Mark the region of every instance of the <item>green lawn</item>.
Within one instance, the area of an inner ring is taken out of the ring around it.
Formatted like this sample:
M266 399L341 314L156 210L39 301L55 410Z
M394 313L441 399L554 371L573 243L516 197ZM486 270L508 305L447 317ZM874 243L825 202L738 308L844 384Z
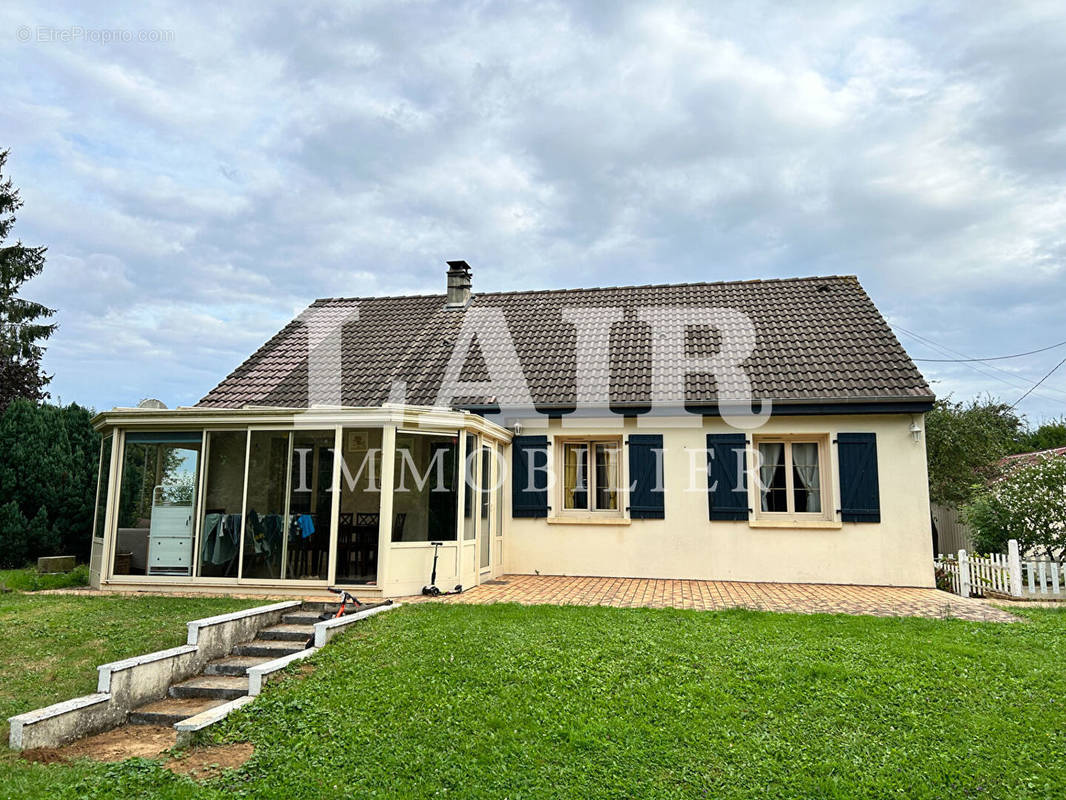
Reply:
M8 734L7 717L97 690L97 665L124 658L185 643L188 621L255 605L258 601L207 597L190 599L156 597L100 596L96 597L12 593L0 595L0 733L6 746ZM5 790L5 781L0 778L0 797Z
M399 797L511 798L934 797L965 798L1064 797L1066 781L1066 611L1031 609L1024 624L720 612L425 604L375 616L316 655L314 672L278 684L212 734L217 740L252 740L256 754L244 767L200 785L146 760L121 764L30 765L10 757L0 761L0 789L18 797L248 797L282 798ZM31 662L43 647L31 622L17 637ZM110 638L114 629L92 632L98 642Z
M47 574L40 574L33 568L6 570L0 570L0 585L10 590L25 591L35 591L87 586L89 581L89 570L87 565L79 565L69 573Z

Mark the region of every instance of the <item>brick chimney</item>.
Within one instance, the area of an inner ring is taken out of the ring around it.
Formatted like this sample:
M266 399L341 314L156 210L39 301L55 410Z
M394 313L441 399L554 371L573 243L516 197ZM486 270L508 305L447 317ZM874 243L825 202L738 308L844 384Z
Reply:
M471 299L472 277L471 270L467 262L460 260L446 262L449 267L447 274L447 295L446 308L453 309L464 309L469 303Z

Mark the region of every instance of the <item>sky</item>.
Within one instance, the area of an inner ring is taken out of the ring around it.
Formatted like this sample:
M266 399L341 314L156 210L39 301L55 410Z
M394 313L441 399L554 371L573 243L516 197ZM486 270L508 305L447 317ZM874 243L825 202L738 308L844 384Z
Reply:
M665 3L305 2L296 4L4 3L0 9L0 147L12 149L7 169L25 200L14 233L26 243L48 246L46 270L22 294L56 308L60 328L47 347L53 398L103 409L155 396L171 406L192 404L316 297L444 292L446 259L467 259L478 291L856 274L914 358L981 358L1019 353L1066 341L1066 7L1061 3ZM938 395L993 395L1011 404L1066 355L1061 347L1028 357L981 363L917 362ZM1065 365L1017 407L1032 423L1066 414Z

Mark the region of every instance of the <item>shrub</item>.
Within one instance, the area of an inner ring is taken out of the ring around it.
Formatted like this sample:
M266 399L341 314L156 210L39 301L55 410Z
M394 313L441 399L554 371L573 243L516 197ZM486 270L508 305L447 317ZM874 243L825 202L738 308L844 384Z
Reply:
M1017 539L1022 552L1032 551L1056 560L1066 557L1066 457L1048 456L1014 466L1001 478L979 493L964 510L964 519L973 528L975 551L1004 552L1009 539Z
M935 585L938 590L949 592L953 592L952 578L949 572L943 568L937 568L935 571Z

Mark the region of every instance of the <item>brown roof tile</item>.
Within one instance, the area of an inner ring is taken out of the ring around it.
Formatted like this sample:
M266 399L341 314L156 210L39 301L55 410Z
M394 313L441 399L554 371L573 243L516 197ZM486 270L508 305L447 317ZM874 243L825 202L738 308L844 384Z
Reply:
M757 345L744 364L755 397L777 400L931 400L931 390L854 276L477 294L470 307L497 307L502 309L534 402L539 406L567 407L575 404L576 332L561 316L565 307L621 307L625 317L611 327L609 368L611 403L647 404L651 385L651 329L637 319L638 309L651 306L724 306L747 313L755 325ZM341 348L342 400L346 406L377 406L387 401L394 379L407 382L407 403L433 405L465 313L446 309L443 294L400 297L340 298L319 300L276 335L201 400L199 406L234 407L249 405L300 407L307 406L308 319L317 326L341 323L358 308L358 319L344 322ZM686 337L686 356L712 355L730 331L690 328ZM717 389L713 376L693 373L686 378L685 402L715 402ZM484 360L475 347L461 374L461 380L486 379Z

